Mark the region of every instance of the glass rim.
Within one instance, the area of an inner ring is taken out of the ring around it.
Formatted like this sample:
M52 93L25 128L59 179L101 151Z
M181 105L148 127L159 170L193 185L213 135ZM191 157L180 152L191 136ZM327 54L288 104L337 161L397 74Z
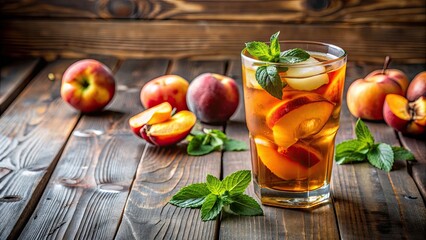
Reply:
M281 66L290 67L295 67L300 68L298 67L316 66L320 66L338 62L345 59L347 56L347 52L339 46L332 44L314 41L296 40L283 40L278 43L308 44L312 45L325 46L333 48L343 53L339 56L336 56L336 58L316 63L298 63L294 64L277 62L271 62L255 59L244 54L246 52L248 52L246 47L245 46L241 52L241 54L242 58L246 60L251 61L257 65L264 65L264 64ZM266 42L264 43L268 43L270 42Z

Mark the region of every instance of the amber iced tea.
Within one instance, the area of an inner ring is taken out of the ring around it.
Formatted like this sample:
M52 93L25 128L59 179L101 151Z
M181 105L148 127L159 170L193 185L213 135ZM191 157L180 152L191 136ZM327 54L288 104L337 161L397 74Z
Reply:
M291 65L278 66L286 70L279 73L281 80L288 84L283 90L282 100L273 96L261 87L255 77L256 68L268 63L264 63L255 59L246 51L242 52L242 67L246 116L246 120L250 135L252 164L256 191L264 204L288 207L310 207L326 201L329 196L329 186L334 154L334 141L339 125L339 120L346 65L346 54L339 48L325 44L317 43L308 43L284 42L282 46L289 47L296 45L306 49L311 56L307 61Z

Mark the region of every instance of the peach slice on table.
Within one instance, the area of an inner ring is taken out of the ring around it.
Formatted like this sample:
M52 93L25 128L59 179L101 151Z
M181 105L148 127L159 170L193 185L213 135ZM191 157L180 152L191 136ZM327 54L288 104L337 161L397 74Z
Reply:
M292 149L289 149L284 152L281 152L279 147L278 147L265 138L261 137L256 137L255 142L258 156L264 165L273 173L280 178L286 180L294 180L303 179L307 178L309 173L315 170L310 168L314 166L321 160L321 155L310 148L303 146L299 144Z
M143 138L150 143L159 146L164 146L171 145L177 143L186 137L190 132L192 128L195 124L197 119L195 115L192 112L185 110L179 112L174 115L169 119L167 121L151 125L145 125L140 131Z
M426 97L421 97L413 102L409 102L405 97L395 94L387 94L385 100L383 111L384 119L387 124L395 129L400 132L405 134L416 135L421 135L426 133Z
M286 149L295 143L300 139L306 138L315 135L321 130L328 120L332 113L334 104L330 102L319 94L311 93L304 93L294 97L294 98L282 102L278 104L273 108L270 111L266 117L267 126L272 129L275 143L280 146Z
M147 124L150 125L166 121L167 120L171 117L172 110L172 106L167 102L165 102L148 109L136 115L135 115L129 119L129 123L130 127L135 134L140 137L141 137L140 133L140 129Z

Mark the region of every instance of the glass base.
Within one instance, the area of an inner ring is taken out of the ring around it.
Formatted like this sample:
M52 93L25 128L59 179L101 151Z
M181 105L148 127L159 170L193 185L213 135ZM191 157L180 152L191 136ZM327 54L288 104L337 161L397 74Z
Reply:
M254 180L254 190L257 195L261 200L262 204L267 205L286 208L310 208L321 204L328 203L330 199L330 186L331 185L327 184L322 187L312 191L304 192L294 192L280 191L267 188L261 188Z

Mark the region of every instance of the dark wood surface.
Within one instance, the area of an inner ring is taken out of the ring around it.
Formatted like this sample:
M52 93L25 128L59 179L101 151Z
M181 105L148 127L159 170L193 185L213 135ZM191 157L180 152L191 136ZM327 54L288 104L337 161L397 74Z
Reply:
M63 102L59 94L60 79L64 71L75 59L63 59L37 64L37 60L12 60L2 63L1 87L15 78L19 86L2 89L3 102L8 102L0 119L0 239L185 239L370 239L423 239L426 234L425 182L426 176L426 141L403 136L381 122L367 122L377 141L407 147L415 154L417 161L410 163L397 161L390 173L379 170L366 163L343 165L334 165L332 180L332 202L310 210L293 210L263 206L265 216L251 217L225 216L218 220L204 223L200 219L198 210L177 208L166 203L184 185L204 181L207 173L221 178L239 169L251 169L249 152L218 152L200 157L187 156L185 141L173 147L160 148L150 145L133 135L127 124L128 118L144 109L139 102L139 92L144 83L157 76L170 73L180 75L190 80L202 72L215 72L234 77L241 86L241 66L239 60L150 59L131 59L99 58L114 70L119 88L113 102L100 115L83 115ZM245 123L243 102L227 125L204 127L223 129L230 137L248 142L248 133ZM351 116L344 101L341 116L341 123L336 142L340 142L354 137L355 118ZM362 77L381 65L350 61L348 65L345 89L355 79ZM426 70L425 64L391 64L391 66L404 70L411 80L416 73ZM247 193L255 198L252 185ZM3 69L12 69L5 76Z

